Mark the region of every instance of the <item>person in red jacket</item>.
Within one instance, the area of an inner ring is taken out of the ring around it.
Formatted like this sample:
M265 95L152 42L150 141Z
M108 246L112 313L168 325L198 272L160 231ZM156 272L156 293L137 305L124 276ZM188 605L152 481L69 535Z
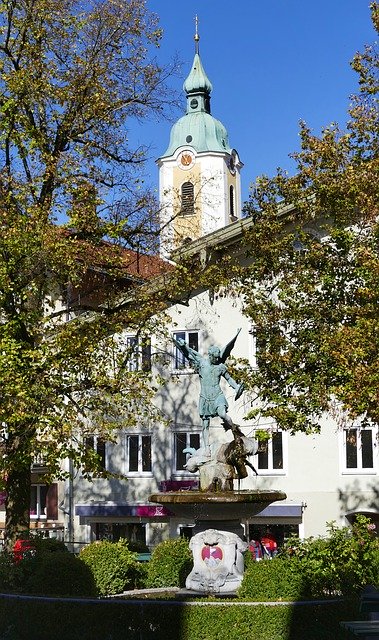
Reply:
M277 546L277 542L274 536L270 530L267 530L263 537L262 535L261 542L262 544L265 552L270 558L274 557L277 553L278 548Z

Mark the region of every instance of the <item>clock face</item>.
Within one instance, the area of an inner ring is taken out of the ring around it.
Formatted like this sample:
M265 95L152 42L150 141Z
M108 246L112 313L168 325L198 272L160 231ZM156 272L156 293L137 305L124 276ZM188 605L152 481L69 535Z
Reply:
M177 164L181 169L186 170L187 170L193 167L195 163L195 155L190 150L186 150L181 152L177 159Z

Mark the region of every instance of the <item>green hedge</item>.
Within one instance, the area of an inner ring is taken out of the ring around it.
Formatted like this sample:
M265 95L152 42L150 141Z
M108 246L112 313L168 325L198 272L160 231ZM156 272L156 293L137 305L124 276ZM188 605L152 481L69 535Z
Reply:
M236 606L194 605L163 603L100 602L96 604L39 602L11 601L0 598L0 637L9 640L49 640L56 638L63 640L305 640L349 640L350 636L340 627L340 621L357 619L358 605L357 601L343 602L335 604L296 606L283 605L275 606Z
M46 553L36 557L21 562L19 567L22 571L24 576L24 580L21 586L23 593L34 594L41 594L51 596L97 596L97 591L94 579L91 571L79 558L69 553L56 551L53 553Z
M59 540L55 538L42 538L37 535L31 535L30 538L34 547L36 548L37 553L42 552L68 552L67 547L64 542Z
M306 585L301 571L299 562L277 557L270 560L255 562L250 562L246 567L242 583L238 593L239 597L253 601L261 602L272 601L292 601L301 600L309 594L309 590Z
M136 553L131 552L126 541L122 539L115 543L107 541L95 542L82 549L79 557L91 570L99 594L105 596L119 594L126 590L132 589L143 585L145 574L145 569L142 564L138 562Z
M188 540L181 537L165 541L157 545L147 566L147 575L145 584L147 588L174 587L183 587L185 584L185 579L192 569L193 561L192 553L189 548Z
M62 545L36 544L37 551L35 555L26 557L18 563L14 562L13 555L4 553L0 554L0 592L9 593L35 594L57 596L93 596L97 594L95 583L91 572L85 564L66 550L62 551Z

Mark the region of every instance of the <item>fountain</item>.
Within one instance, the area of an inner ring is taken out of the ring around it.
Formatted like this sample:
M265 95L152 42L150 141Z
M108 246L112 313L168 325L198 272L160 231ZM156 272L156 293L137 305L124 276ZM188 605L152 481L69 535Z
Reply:
M186 581L186 589L202 593L234 593L241 583L244 567L243 555L248 545L242 538L243 534L242 519L248 519L259 513L272 502L285 499L286 493L273 490L233 490L233 481L248 477L247 466L257 473L247 457L256 454L258 447L255 439L245 437L239 426L235 425L227 412L228 404L220 386L222 376L236 392L235 399L239 398L244 390L243 384L239 384L230 376L225 363L232 350L240 330L236 335L222 350L212 345L208 351L208 358L204 358L182 340L173 341L199 375L201 386L199 404L199 412L202 423L202 447L198 450L186 449L187 458L186 469L193 473L199 470L200 490L157 493L150 496L150 501L167 506L174 515L195 521L194 534L190 542L194 565ZM225 431L232 430L233 440L226 444L209 444L210 419L217 416L221 417Z

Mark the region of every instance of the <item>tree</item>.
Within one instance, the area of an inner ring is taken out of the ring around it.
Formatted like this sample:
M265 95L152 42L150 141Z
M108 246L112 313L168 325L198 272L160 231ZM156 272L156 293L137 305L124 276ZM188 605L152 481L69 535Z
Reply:
M0 319L0 420L2 428L0 471L6 495L6 541L9 548L16 537L29 528L30 468L34 455L42 455L53 477L61 472L61 459L68 457L89 473L97 470L99 460L85 449L82 437L90 430L105 438L111 437L112 429L152 415L149 400L153 392L148 371L128 372L130 358L135 358L134 347L123 343L119 336L126 325L138 335L142 348L159 319L151 316L162 308L162 297L139 285L148 277L162 271L161 261L149 255L157 238L156 202L144 189L137 172L144 160L145 150L128 147L128 120L162 115L173 99L164 86L168 71L159 68L149 52L160 40L156 17L148 12L142 0L60 0L5 0L0 6Z
M264 401L260 412L275 419L278 425L293 432L318 430L320 416L325 411L334 409L347 420L359 417L364 422L379 422L379 329L378 314L379 290L379 134L378 99L379 55L375 44L354 56L352 66L359 75L360 93L352 97L346 132L333 123L317 137L304 122L300 128L301 150L293 155L297 164L296 176L289 176L279 170L272 179L265 176L258 179L246 208L247 214L255 217L255 226L247 241L251 244L252 267L243 271L241 291L245 301L245 310L254 322L258 347L258 370L250 374L251 385ZM379 3L373 2L370 7L374 26L379 32Z

